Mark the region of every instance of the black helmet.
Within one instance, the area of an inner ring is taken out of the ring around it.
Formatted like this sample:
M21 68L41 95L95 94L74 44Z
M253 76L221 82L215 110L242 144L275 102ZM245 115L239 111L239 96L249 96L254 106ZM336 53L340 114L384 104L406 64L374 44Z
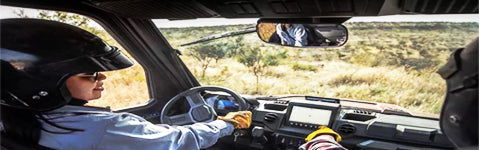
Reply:
M133 63L115 47L108 45L98 37L91 33L77 27L59 22L36 19L24 19L3 19L0 21L1 25L1 41L0 45L1 71L1 104L5 106L36 111L47 111L58 108L67 104L71 98L70 93L65 85L65 81L71 76L80 73L88 73L100 71L110 71L130 67Z
M440 125L442 130L456 147L474 147L478 146L479 134L479 93L478 89L479 75L479 41L478 37L465 48L459 49L453 52L447 64L437 72L447 81L447 92L445 101L441 111Z

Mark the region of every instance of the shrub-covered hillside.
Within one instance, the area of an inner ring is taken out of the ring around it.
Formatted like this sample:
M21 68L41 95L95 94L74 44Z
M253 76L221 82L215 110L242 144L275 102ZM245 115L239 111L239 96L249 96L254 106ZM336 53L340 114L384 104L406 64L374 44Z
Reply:
M276 46L264 43L254 33L241 36L225 38L184 47L178 45L189 42L208 35L235 30L241 30L254 25L245 25L183 28L162 28L161 31L171 43L174 48L178 49L183 53L181 57L203 85L216 85L225 86L243 94L265 95L294 94L366 100L397 104L413 110L431 113L439 113L444 97L445 83L435 71L444 64L452 51L464 46L478 35L478 23L383 23L377 22L375 23L346 23L345 25L349 30L349 40L346 45L336 48L296 48Z

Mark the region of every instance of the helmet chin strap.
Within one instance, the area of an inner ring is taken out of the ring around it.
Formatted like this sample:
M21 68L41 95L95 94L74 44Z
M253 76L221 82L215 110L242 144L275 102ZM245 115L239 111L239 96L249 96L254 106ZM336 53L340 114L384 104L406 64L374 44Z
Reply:
M65 105L69 103L69 102L72 98L71 94L67 86L66 85L66 80L73 75L70 74L67 74L65 75L59 80L58 85L59 85L58 89L61 96L65 102L64 106Z

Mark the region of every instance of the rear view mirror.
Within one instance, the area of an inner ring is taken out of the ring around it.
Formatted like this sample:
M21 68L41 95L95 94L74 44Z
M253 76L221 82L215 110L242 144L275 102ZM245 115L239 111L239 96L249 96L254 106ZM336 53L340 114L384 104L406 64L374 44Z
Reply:
M345 26L338 24L302 24L280 23L257 23L257 33L260 39L265 42L274 44L279 45L299 47L337 47L341 46L345 44L348 38L348 32Z

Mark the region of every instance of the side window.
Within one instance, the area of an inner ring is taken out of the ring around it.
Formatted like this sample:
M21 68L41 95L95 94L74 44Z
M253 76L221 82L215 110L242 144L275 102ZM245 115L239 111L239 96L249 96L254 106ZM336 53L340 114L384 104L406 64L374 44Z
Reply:
M102 27L92 20L84 16L76 14L57 11L52 11L32 9L28 9L13 7L0 6L1 14L0 19L11 18L33 18L57 21L76 26L88 31L98 36L110 45L117 47L134 62L133 66L125 69L106 72L101 72L107 76L103 86L105 89L102 93L102 98L91 101L86 105L104 107L109 106L113 109L116 109L131 106L139 105L145 103L149 100L148 89L144 70L131 56L126 50L122 48L120 44L115 41Z

